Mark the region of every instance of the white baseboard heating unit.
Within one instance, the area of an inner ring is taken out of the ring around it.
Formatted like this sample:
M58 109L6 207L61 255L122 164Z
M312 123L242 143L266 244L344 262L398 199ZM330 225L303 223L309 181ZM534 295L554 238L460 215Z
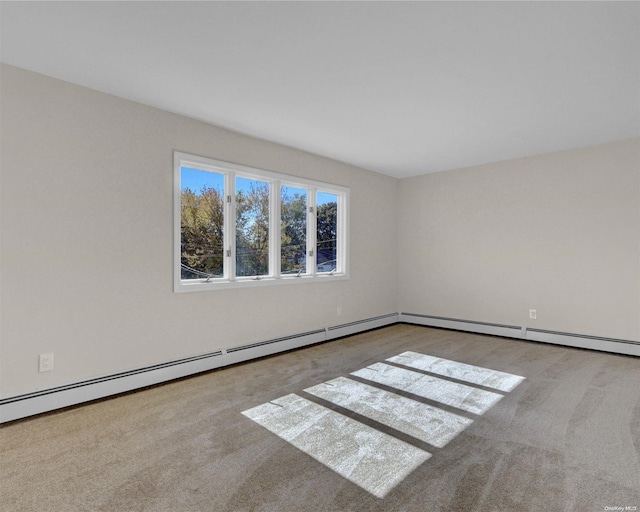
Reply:
M625 355L640 356L640 342L636 341L600 337L535 329L518 326L495 324L409 313L401 312L399 316L399 321L405 323L492 335L567 346L616 353Z
M130 391L238 363L338 338L397 323L399 314L393 313L363 320L278 338L220 350L205 354L101 377L0 400L0 423L6 422Z
M516 326L487 323L402 312L389 314L302 333L220 350L205 354L83 381L0 400L0 423L6 422L126 392L250 360L395 324L402 323L471 332L608 352L640 357L640 342L542 330Z

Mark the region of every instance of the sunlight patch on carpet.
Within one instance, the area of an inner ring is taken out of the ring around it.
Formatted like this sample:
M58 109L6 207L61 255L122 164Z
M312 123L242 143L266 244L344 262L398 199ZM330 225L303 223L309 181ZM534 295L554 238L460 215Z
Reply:
M430 457L429 453L368 426L294 394L290 394L241 413L246 416L334 471L377 497L382 498L419 465Z
M342 376L303 390L327 404L353 412L374 422L383 428L388 427L437 448L443 448L476 420L424 403L424 399L477 415L482 415L523 381L525 377L412 352L405 352L386 360L406 368L379 362L354 372L350 375L369 381L365 383ZM294 394L290 394L244 411L242 414L376 497L383 498L421 464L431 457L431 453L329 408ZM405 396L380 388L378 384L412 396ZM411 370L406 367L442 376L442 378ZM493 392L476 386L490 387L503 393ZM454 382L448 378L469 383Z
M412 371L381 363L375 364L352 373L355 376L400 390L475 414L481 415L498 402L503 395Z
M306 392L323 399L416 438L439 448L443 447L470 424L472 420L372 386L343 377L340 377L327 382L304 390Z
M408 351L385 360L387 361L432 373L496 389L501 391L508 392L512 391L515 387L523 381L524 377L508 373L440 358L430 356L414 352Z

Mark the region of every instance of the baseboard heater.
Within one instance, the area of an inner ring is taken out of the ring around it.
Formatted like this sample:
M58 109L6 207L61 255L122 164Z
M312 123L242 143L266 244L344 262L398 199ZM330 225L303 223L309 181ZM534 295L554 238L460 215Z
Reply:
M636 341L592 336L535 329L519 326L495 324L434 316L401 312L399 316L399 321L405 323L435 327L521 339L526 340L615 353L626 355L640 356L640 342Z
M233 364L351 335L401 322L405 323L499 336L616 353L640 357L640 342L542 330L510 325L488 323L402 312L384 315L289 336L271 339L142 368L8 398L0 399L0 423L11 421L169 381Z
M253 359L334 339L397 323L399 319L398 313L392 313L363 320L292 335L220 350L209 353L75 383L8 398L0 400L0 423L6 422L130 391Z
M364 331L382 327L397 323L399 318L398 312L363 320L344 324L327 328L326 338L329 340L351 335L359 333Z

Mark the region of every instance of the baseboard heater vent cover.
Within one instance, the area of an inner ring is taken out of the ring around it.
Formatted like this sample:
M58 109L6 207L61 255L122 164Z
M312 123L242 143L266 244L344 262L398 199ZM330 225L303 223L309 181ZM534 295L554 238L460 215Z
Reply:
M333 339L350 335L368 330L374 329L394 324L399 321L399 317L398 313L393 313L391 314L383 315L359 321L347 323L330 327L327 330L327 340Z
M280 352L326 341L325 329L321 329L295 335L283 337L226 349L225 360L225 365L237 363L257 358L275 354Z
M412 324L492 335L515 338L526 340L567 346L615 353L634 356L640 356L640 342L628 340L600 337L570 333L542 330L525 327L495 324L434 316L401 312L399 316L401 322Z
M350 323L267 340L221 350L209 353L92 379L0 400L0 423L11 421L118 394L237 363L250 360L360 332L397 323L398 313L385 315Z
M445 328L484 334L509 337L522 338L522 328L519 326L496 324L434 316L409 313L400 313L400 321L414 324Z
M620 339L598 337L586 335L566 333L534 329L526 329L526 340L548 343L587 349L603 351L635 356L640 356L640 342L636 341Z
M14 420L126 392L214 369L223 365L223 351L218 351L206 354L141 368L61 386L0 400L0 423Z

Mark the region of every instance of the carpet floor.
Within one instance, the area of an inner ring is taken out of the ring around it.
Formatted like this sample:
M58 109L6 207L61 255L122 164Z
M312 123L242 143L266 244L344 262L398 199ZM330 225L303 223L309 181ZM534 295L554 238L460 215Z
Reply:
M424 327L400 324L219 370L105 400L6 424L0 428L0 510L4 512L36 511L175 512L204 511L332 512L360 511L563 512L640 511L640 358Z

